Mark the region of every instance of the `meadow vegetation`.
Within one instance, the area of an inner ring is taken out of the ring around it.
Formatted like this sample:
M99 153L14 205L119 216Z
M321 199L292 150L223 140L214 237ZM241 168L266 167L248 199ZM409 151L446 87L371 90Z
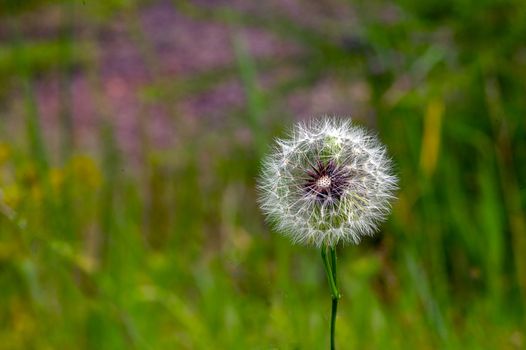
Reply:
M339 247L340 300L337 336L338 349L520 349L526 346L526 8L523 1L399 1L395 4L378 1L320 1L316 6L341 14L338 20L290 18L276 10L247 12L245 1L230 6L197 1L35 1L0 1L0 349L322 349L328 346L329 293L318 249L293 245L266 225L257 204L255 184L261 157L274 137L283 135L295 120L308 117L290 109L287 98L330 79L345 95L358 85L361 107L348 112L360 123L374 129L390 150L401 183L391 217L378 235L357 246ZM158 50L143 28L142 12L160 3L197 26L209 22L229 32L231 62L166 76ZM125 137L104 88L104 46L100 45L106 29L117 23L139 53L149 80L133 93L138 102L135 132ZM207 110L190 117L177 105L232 81L239 86L242 101L219 116ZM292 47L290 55L261 57L252 53L248 30L265 32ZM81 124L71 92L73 81L81 74L90 94L89 106L93 119L87 136L77 130ZM166 117L167 130L174 130L163 146L148 132L158 106ZM55 80L56 115L45 116L42 81ZM300 8L314 6L311 1L297 1Z

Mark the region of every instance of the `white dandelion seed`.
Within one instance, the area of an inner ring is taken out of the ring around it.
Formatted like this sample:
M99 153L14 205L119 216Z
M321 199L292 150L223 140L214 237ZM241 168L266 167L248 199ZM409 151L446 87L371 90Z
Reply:
M277 230L290 237L295 243L334 246L339 242L349 242L358 244L363 236L371 236L377 231L379 223L385 219L390 210L390 203L397 188L397 177L392 174L392 163L384 147L375 136L369 133L363 128L352 125L350 121L331 118L324 118L306 123L301 123L295 126L289 139L278 139L275 148L264 160L258 183L261 207Z

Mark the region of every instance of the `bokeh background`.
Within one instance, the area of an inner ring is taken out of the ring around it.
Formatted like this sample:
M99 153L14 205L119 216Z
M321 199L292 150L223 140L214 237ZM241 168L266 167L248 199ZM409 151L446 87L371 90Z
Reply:
M526 3L521 0L401 0L396 2L327 0L212 1L156 0L1 0L0 9L0 349L323 349L329 346L330 295L318 250L294 245L267 227L257 206L255 182L261 158L271 143L296 121L324 114L346 116L376 131L389 148L402 183L391 216L378 235L357 246L338 247L341 299L337 327L338 349L522 349L526 347Z

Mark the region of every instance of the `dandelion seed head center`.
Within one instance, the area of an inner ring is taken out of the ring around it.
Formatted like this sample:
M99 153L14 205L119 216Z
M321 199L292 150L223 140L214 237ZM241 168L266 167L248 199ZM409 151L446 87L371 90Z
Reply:
M310 164L310 168L306 170L307 179L303 186L307 196L315 199L317 203L322 204L330 203L334 204L341 199L349 185L351 174L347 168L336 164L337 163L333 160L326 162L319 159L315 162Z
M330 187L332 182L330 177L326 175L325 175L321 177L316 181L316 186L320 188L326 189Z

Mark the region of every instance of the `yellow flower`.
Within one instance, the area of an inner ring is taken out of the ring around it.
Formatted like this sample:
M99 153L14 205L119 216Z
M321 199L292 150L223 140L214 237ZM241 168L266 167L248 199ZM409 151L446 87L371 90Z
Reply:
M71 176L73 180L81 182L86 187L91 189L95 189L99 187L102 180L102 176L100 171L93 159L87 156L79 155L73 157L68 165L68 170L69 176Z
M21 197L20 188L14 184L12 184L2 188L2 197L3 201L8 207L13 208L17 208L21 200Z
M63 186L64 180L64 172L62 169L58 168L54 168L50 170L50 172L49 177L51 186L54 191L59 191L62 186Z

